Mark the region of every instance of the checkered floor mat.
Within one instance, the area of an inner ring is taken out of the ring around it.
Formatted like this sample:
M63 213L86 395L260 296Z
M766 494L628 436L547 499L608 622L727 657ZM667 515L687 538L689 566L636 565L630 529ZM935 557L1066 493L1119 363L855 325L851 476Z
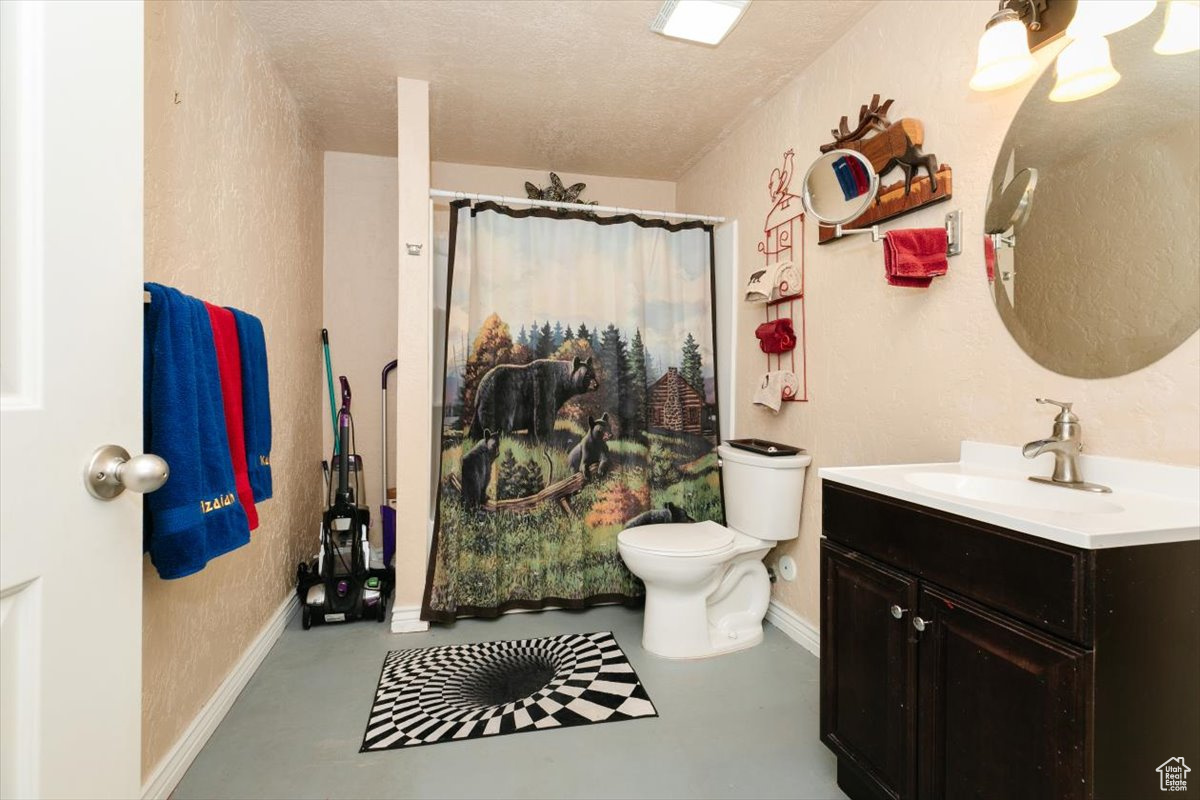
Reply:
M360 752L400 748L527 731L658 716L655 707L610 631L531 639L444 646L390 652L386 657Z

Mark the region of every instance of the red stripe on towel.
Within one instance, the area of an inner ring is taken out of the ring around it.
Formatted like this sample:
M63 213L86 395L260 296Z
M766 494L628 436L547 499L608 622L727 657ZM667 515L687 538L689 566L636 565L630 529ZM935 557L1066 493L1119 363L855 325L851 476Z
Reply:
M242 398L242 382L240 348L235 319L231 311L205 302L212 329L219 370L226 429L238 498L245 511L251 530L257 529L259 522L249 479L245 446Z

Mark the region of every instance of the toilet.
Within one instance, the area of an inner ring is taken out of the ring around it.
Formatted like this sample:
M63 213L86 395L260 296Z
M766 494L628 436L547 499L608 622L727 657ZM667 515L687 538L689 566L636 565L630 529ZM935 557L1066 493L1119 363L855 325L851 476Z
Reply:
M763 640L762 624L770 599L770 579L762 559L778 542L798 537L805 473L812 457L806 454L768 457L721 444L717 447L721 463L727 526L710 521L639 526L619 533L618 550L628 569L645 583L646 595L642 644L647 651L664 658L692 659L709 657L752 647Z

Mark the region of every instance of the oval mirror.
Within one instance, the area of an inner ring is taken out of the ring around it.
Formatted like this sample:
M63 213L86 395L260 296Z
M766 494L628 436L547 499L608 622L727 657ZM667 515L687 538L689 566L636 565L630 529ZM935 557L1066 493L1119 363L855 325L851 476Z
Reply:
M998 155L985 222L995 248L991 294L1009 333L1034 360L1057 373L1084 378L1116 377L1144 367L1170 353L1200 328L1200 67L1200 52L1161 56L1152 49L1164 26L1164 3L1146 20L1109 37L1113 65L1122 77L1114 87L1094 96L1066 104L1048 99L1056 77L1051 67L1042 74L1017 112ZM1037 203L1030 202L1036 186Z
M861 215L875 198L878 188L879 179L867 158L856 151L841 149L825 153L811 164L803 180L802 198L804 206L818 221L827 225L839 225L850 221Z

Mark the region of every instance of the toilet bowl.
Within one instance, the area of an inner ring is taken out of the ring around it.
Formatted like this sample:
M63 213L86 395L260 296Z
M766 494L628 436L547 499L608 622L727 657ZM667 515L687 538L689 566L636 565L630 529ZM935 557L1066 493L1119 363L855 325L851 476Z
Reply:
M642 645L647 651L665 658L687 659L704 658L751 647L763 641L762 623L770 600L770 579L762 559L777 542L798 536L805 472L812 459L806 454L778 457L761 456L721 444L718 449L722 470L727 526L712 521L647 525L622 531L618 537L618 550L628 569L646 584L646 598Z

